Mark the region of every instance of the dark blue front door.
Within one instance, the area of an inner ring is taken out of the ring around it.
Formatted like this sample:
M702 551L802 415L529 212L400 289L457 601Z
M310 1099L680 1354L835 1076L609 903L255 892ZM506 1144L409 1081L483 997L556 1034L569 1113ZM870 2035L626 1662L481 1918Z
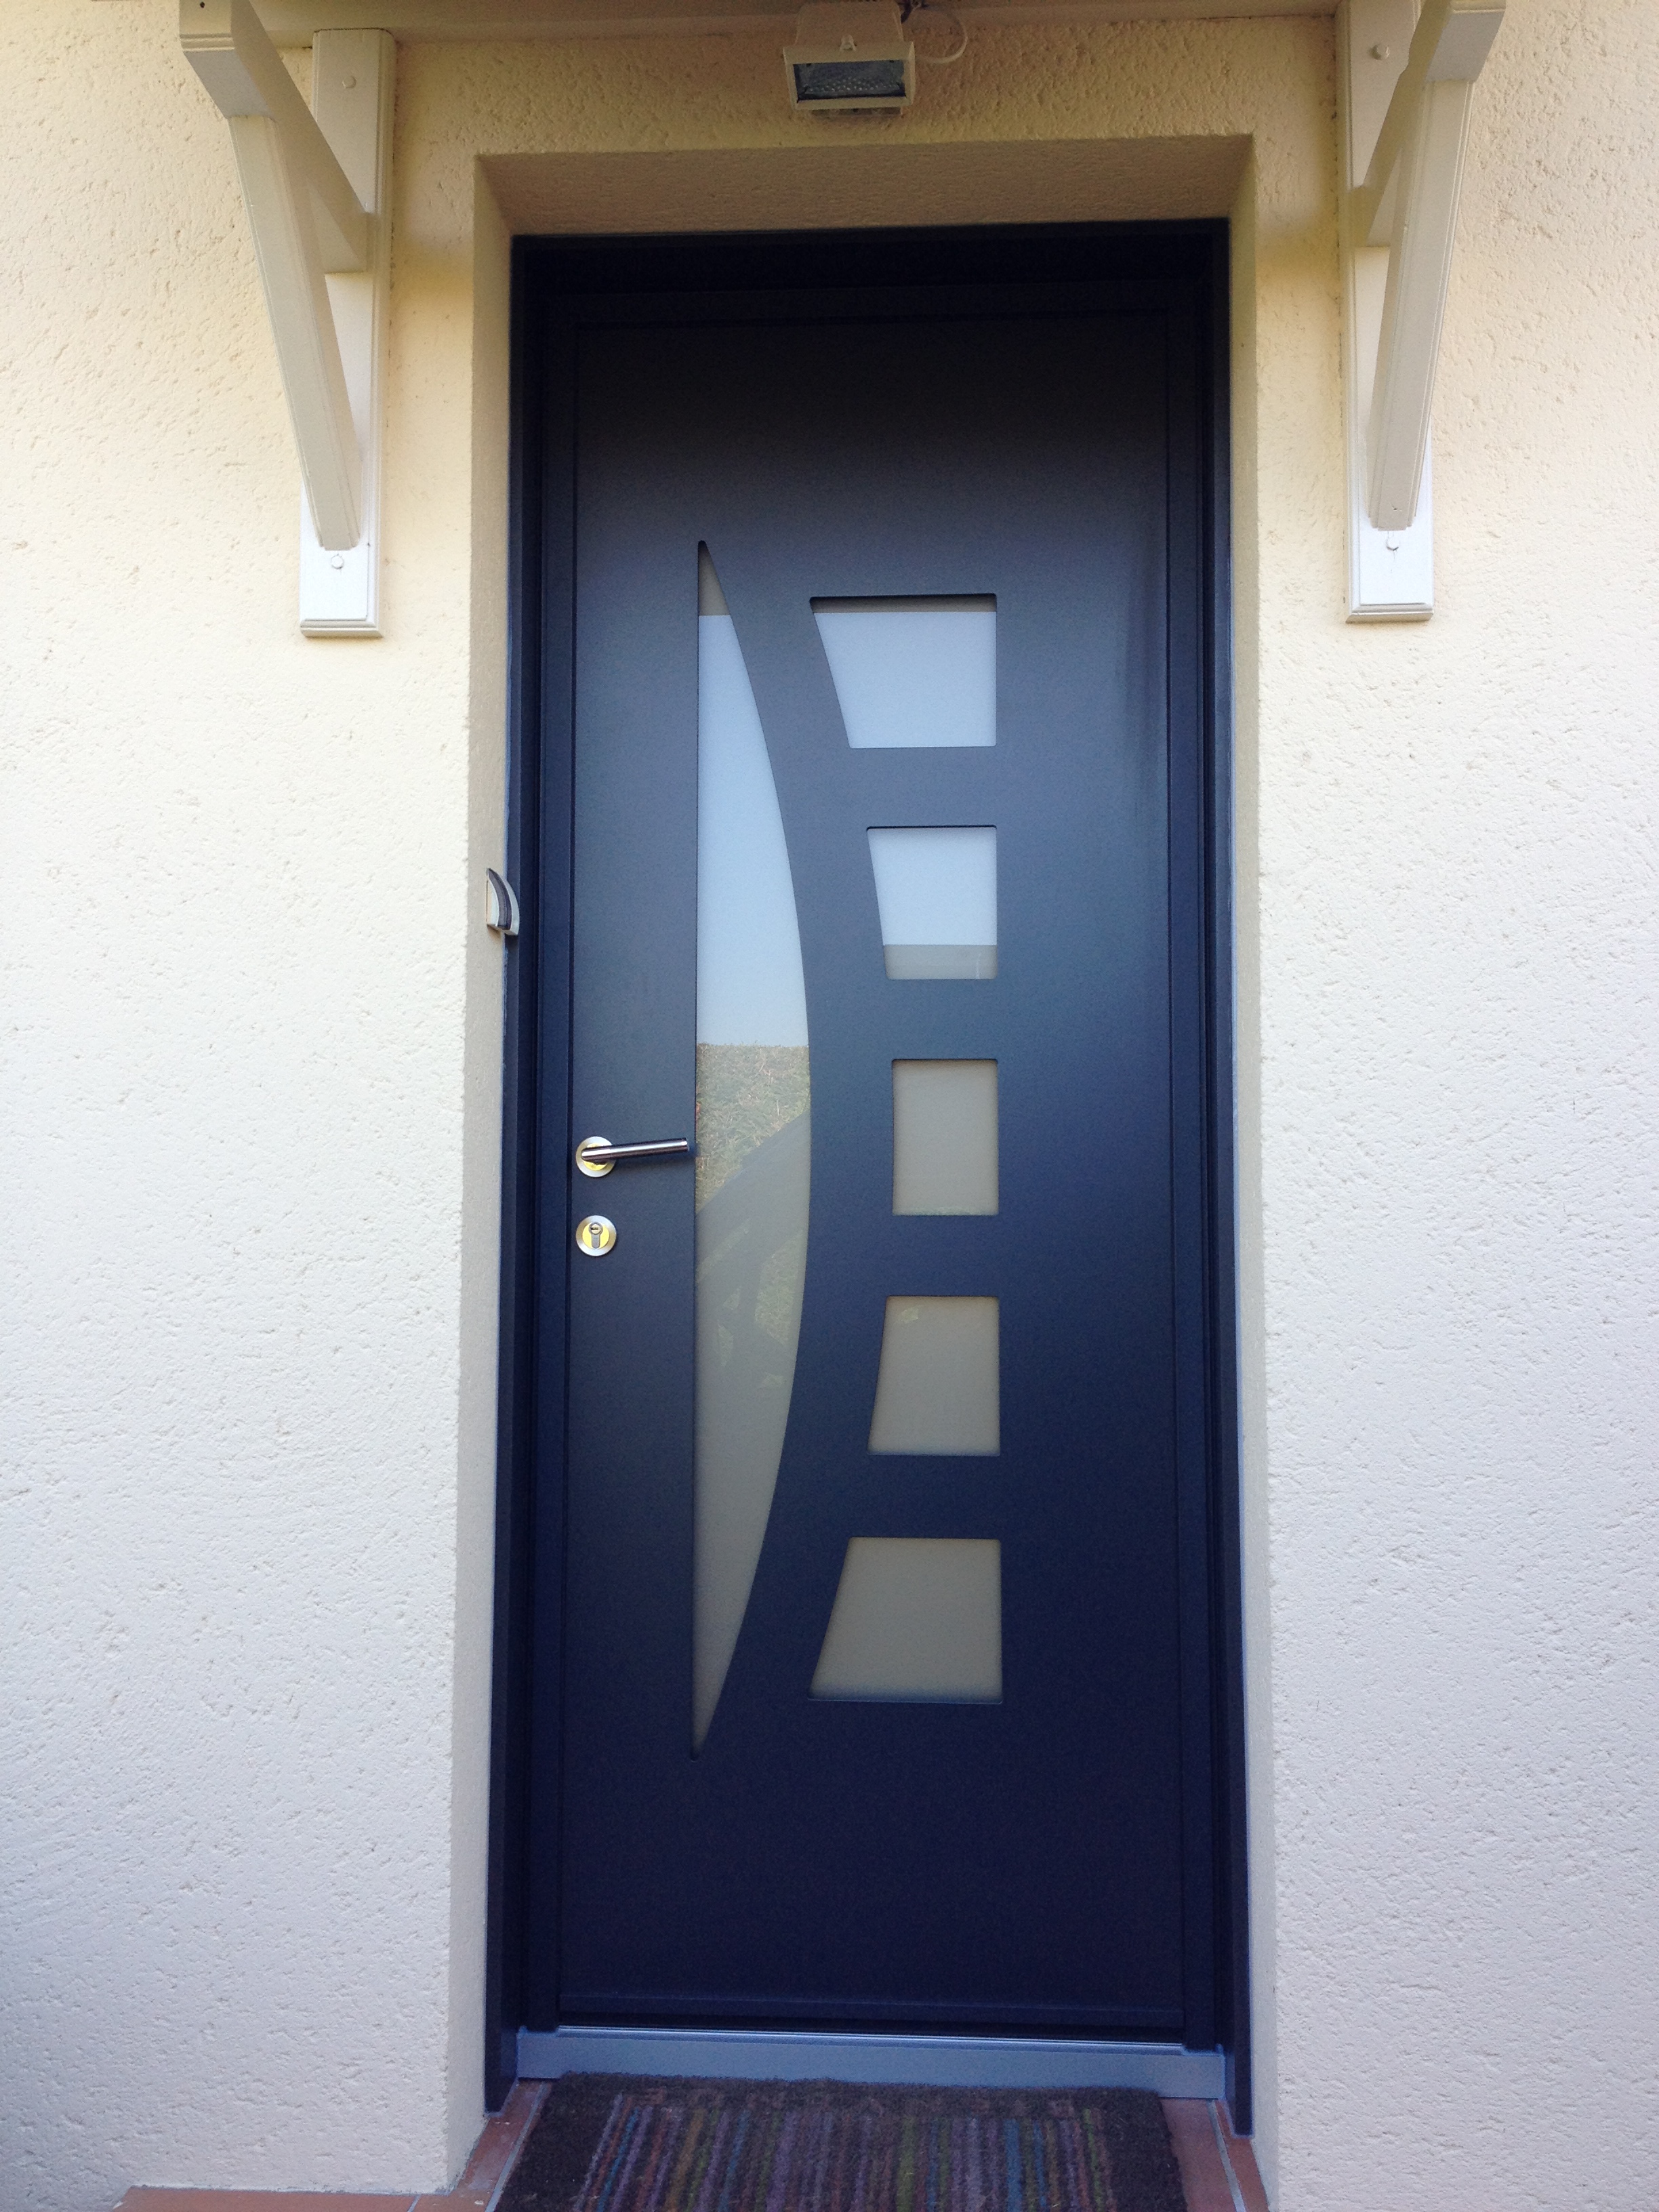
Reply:
M1196 327L1182 287L1150 283L972 294L617 311L574 333L574 816L570 1103L575 1138L696 1141L696 1155L622 1159L603 1177L568 1173L568 1395L558 1676L544 1656L534 1723L562 1777L530 1856L543 1948L530 1961L532 2020L1030 2031L1214 2043L1214 1898L1206 1364L1201 438Z

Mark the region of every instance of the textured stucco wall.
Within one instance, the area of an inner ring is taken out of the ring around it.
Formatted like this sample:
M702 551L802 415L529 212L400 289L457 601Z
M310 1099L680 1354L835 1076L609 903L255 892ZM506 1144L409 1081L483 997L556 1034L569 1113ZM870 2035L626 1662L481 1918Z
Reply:
M1659 12L1645 1L1514 0L1478 94L1435 414L1437 613L1427 629L1322 630L1316 610L1269 605L1263 545L1262 664L1295 655L1297 679L1262 691L1260 810L1266 1416L1273 1542L1279 2200L1286 2210L1642 2212L1659 2200L1659 1832L1653 1816L1659 1764L1659 1349L1654 1323L1659 1176L1656 797L1659 793Z
M3 781L0 787L4 1012L3 1716L0 2205L92 2212L132 2181L407 2187L444 2182L477 2130L501 956L482 927L478 871L501 848L502 400L480 392L474 487L471 266L402 257L391 382L385 641L306 641L295 629L296 467L226 133L180 60L168 0L13 0L0 15L4 159Z
M501 818L504 234L509 219L581 227L1219 211L1231 204L1238 299L1241 1101L1260 2146L1284 2212L1638 2212L1659 2178L1652 1340L1659 18L1644 2L1516 0L1480 95L1437 415L1439 613L1428 629L1363 631L1344 623L1333 97L1328 25L1308 21L981 33L903 125L793 123L770 39L408 50L400 58L385 640L314 643L293 629L295 467L224 131L176 55L170 0L15 0L0 15L5 132L3 2204L84 2212L128 2180L275 2186L431 2186L453 2172L478 2118L500 957L477 920Z

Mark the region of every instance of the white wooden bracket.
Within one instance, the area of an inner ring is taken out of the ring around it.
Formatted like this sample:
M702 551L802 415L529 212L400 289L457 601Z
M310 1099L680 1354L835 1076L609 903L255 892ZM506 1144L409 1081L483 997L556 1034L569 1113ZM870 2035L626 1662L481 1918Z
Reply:
M1340 0L1338 27L1342 146L1341 250L1345 277L1344 368L1349 501L1349 620L1425 620L1434 609L1430 421L1433 384L1449 274L1472 89L1503 19L1502 0L1426 0L1419 17L1413 0Z
M395 52L392 38L379 30L320 30L313 46L313 107L308 110L248 0L180 0L180 39L186 57L229 124L302 471L300 627L308 635L378 635L383 390L390 289L390 181Z

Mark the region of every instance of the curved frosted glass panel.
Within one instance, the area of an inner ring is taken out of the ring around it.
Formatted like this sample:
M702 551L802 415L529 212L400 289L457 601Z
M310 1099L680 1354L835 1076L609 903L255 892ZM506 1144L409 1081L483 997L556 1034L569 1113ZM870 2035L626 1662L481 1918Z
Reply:
M883 938L886 975L893 980L989 980L997 975L997 831L990 827L885 827L870 829L868 838Z
M693 1698L693 1747L701 1747L719 1699L749 1597L775 1488L793 1386L805 1259L810 1167L807 1028L800 948L792 879L770 761L737 636L706 550L699 549L698 901L696 1065L696 1411Z
M838 698L849 745L856 749L992 746L995 742L996 614L994 595L955 598L814 599L811 605Z
M883 1340L868 1449L874 1454L994 1455L1000 1454L1000 1305L994 1297L890 1297L886 1300Z
M994 1540L864 1538L850 1540L811 1691L814 1698L890 1702L999 1702L1002 1694L1000 1542Z

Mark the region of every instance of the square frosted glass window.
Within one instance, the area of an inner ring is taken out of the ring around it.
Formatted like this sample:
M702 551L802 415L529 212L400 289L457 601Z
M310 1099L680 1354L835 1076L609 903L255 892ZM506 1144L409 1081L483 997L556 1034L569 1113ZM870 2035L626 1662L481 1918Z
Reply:
M1002 1696L1000 1543L994 1540L858 1538L850 1540L811 1687L814 1698L878 1702L997 1703Z
M994 827L879 827L867 832L888 977L894 980L991 980L997 973L997 834Z
M815 599L811 602L832 676L849 745L855 749L992 746L996 739L996 604L994 595L874 599Z
M873 1454L995 1455L1000 1453L1000 1312L998 1298L988 1297L890 1297L886 1302L883 1339L869 1448Z
M894 1164L893 1212L903 1215L993 1215L999 1211L998 1111L997 1062L992 1060L895 1060L892 1065Z

